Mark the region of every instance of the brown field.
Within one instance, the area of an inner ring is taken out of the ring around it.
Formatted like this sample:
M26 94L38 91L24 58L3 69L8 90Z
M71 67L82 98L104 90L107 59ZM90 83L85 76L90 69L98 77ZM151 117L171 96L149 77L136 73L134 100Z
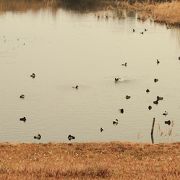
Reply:
M52 144L53 143L45 144L0 144L0 179L49 179L144 179L180 179L180 143L151 145L149 144L138 144L113 142L114 143L94 143Z

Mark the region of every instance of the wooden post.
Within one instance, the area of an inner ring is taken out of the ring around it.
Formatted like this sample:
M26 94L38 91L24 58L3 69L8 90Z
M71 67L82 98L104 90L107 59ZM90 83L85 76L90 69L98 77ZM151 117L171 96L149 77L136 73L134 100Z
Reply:
M153 120L151 132L151 136L152 144L154 144L154 136L153 135L155 122L155 118L153 118Z

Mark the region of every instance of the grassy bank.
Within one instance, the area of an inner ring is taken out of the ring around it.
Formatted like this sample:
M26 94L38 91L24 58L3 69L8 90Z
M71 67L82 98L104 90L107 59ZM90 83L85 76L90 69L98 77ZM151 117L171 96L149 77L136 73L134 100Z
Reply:
M116 143L98 143L80 144L75 144L4 144L0 144L0 179L67 179L100 179L104 178L111 179L180 179L180 143L151 145L147 144Z

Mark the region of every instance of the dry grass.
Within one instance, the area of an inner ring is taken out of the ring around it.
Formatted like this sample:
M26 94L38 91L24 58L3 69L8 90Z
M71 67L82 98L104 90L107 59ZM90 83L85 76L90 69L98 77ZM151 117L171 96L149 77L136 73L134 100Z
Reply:
M0 144L0 179L74 179L180 179L180 143L151 145L147 144L117 143L95 143L59 144L50 144Z

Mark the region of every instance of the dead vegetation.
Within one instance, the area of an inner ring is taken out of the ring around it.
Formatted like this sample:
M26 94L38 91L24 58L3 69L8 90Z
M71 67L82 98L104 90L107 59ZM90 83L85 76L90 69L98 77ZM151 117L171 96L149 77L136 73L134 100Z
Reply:
M64 144L50 144L0 144L0 179L105 179L171 179L180 179L180 143L151 145L147 144L117 143L113 143L86 143Z

